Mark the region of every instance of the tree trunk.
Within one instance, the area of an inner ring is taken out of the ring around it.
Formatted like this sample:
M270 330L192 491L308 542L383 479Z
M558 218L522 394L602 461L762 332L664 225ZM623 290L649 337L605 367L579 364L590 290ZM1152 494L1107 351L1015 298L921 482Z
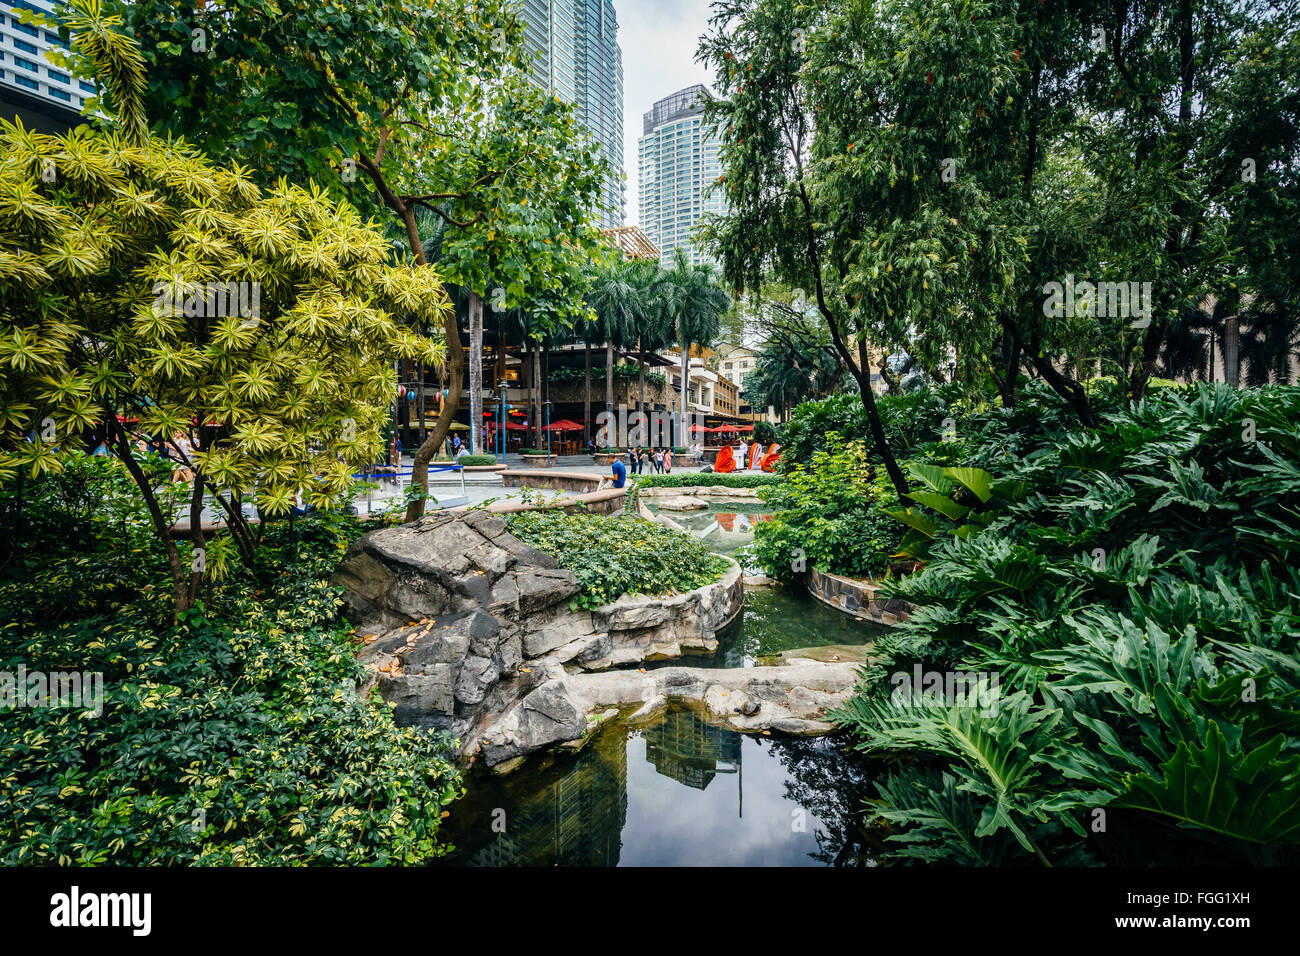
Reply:
M532 429L537 435L537 444L532 446L539 450L546 446L546 423L542 419L542 408L545 403L546 395L542 395L542 390L546 388L546 376L542 374L542 365L545 364L546 350L542 343L538 341L536 354L533 359L533 367L537 377L537 428Z
M681 343L681 397L680 406L681 410L679 431L684 434L689 427L689 358L688 343L683 336Z
M637 340L638 358L638 401L637 410L641 412L645 412L645 374L644 347L643 336L639 335Z
M1226 319L1225 324L1223 351L1223 357L1225 369L1225 381L1229 387L1235 389L1239 387L1240 368L1239 345L1239 317L1235 315Z
M606 410L612 413L613 409L613 403L614 349L612 339L606 345ZM613 420L606 422L607 436L615 435L616 431ZM607 448L613 446L614 441L607 441Z
M469 449L470 454L479 454L482 449L482 431L483 415L482 398L483 384L482 375L483 319L482 298L471 290L468 297L469 328L470 338L468 378L469 382L470 402L469 406L470 414Z
M542 388L541 359L542 347L540 341L533 351L533 376L534 386L533 390L534 410L534 436L533 449L539 449L544 446L542 414Z
M593 433L591 427L592 418L591 409L591 344L586 342L584 346L585 360L584 401L584 441L590 441Z
M144 500L156 533L165 549L172 578L174 599L173 624L179 622L179 615L191 607L187 577L179 551L170 533L171 524L163 515L157 501L152 485L132 455L125 432L117 421L115 413L110 408L107 412L108 427L115 433L118 449L118 454L141 493Z

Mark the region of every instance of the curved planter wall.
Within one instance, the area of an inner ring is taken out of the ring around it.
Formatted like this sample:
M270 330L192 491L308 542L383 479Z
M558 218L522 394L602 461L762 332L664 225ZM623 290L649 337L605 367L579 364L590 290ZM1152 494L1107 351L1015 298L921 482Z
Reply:
M819 571L814 567L810 567L806 575L805 582L810 593L824 603L856 618L888 626L893 626L908 619L912 606L907 602L900 599L877 598L878 586L870 582Z

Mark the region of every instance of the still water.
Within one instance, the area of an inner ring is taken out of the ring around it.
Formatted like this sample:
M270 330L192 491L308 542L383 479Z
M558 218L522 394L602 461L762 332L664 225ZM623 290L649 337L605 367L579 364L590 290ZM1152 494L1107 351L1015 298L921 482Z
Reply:
M659 866L787 866L874 865L881 856L879 832L864 825L863 801L876 795L875 782L884 773L880 764L853 752L845 735L813 738L740 734L708 724L687 709L671 710L649 726L630 727L618 719L603 726L580 752L539 755L508 776L496 777L477 766L467 777L467 795L452 805L440 836L457 848L442 864L478 866ZM798 587L747 587L745 607L720 634L718 650L650 666L750 667L779 662L781 653L799 649L829 659L861 659L863 647L884 629L826 607ZM672 515L674 521L721 553L732 553L752 541L752 526L767 518L760 501L713 503L707 511Z
M651 727L629 730L619 723L605 727L581 753L529 764L504 779L476 772L468 782L468 795L455 803L440 835L457 848L445 864L479 866L523 865L528 866L778 866L875 865L879 837L862 824L862 801L874 793L873 779L880 767L851 752L838 739L747 736L708 725L687 710L676 710Z

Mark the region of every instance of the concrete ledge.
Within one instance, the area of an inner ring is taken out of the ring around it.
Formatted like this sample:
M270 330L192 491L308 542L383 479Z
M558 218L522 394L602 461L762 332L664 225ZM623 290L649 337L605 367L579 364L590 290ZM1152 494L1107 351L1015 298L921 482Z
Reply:
M811 566L804 580L810 593L821 602L861 620L866 620L888 626L893 626L908 619L912 608L909 603L900 599L876 598L880 588L874 582L822 572Z
M501 473L503 484L508 487L519 487L524 486L581 492L593 492L597 490L601 481L607 477L612 481L612 475L606 476L598 474L550 469L510 469Z
M463 466L463 471L467 474L476 473L499 472L504 472L507 467L504 463L499 463L494 465Z
M561 498L535 504L528 504L521 502L496 502L487 506L487 510L496 514L510 514L543 510L561 510L570 512L581 509L595 513L607 515L624 508L624 501L628 488L610 488L571 497Z

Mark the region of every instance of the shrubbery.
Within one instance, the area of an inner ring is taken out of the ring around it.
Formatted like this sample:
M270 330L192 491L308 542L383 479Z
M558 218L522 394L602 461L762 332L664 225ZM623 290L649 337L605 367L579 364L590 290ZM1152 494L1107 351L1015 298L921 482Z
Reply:
M1103 408L1100 428L1084 430L1056 397L1032 390L1014 410L993 409L959 418L952 440L934 448L946 458L990 471L995 479L1024 483L1025 495L1003 503L988 528L936 537L923 570L889 584L887 591L916 605L910 620L876 642L877 663L863 670L864 690L836 715L872 752L909 758L888 777L872 810L893 829L902 857L954 863L1110 863L1171 865L1297 862L1300 843L1300 616L1300 388L1242 390L1204 386L1156 391L1131 409ZM901 700L896 677L922 672L996 677L986 696Z
M464 454L457 459L457 464L464 466L488 466L498 464L496 456L489 454Z
M771 476L760 496L775 512L769 520L757 524L750 551L769 574L781 581L802 577L805 567L816 566L819 570L856 577L879 576L886 571L903 530L878 507L889 495L873 483L863 443L854 441L835 451L815 451L808 463L791 465L783 476Z
M624 594L672 594L691 590L717 581L728 566L726 559L711 552L701 540L630 514L608 517L582 512L570 514L557 510L539 510L511 515L508 520L511 533L540 550L556 557L562 567L574 572L583 590L573 605L592 608L610 603Z
M462 791L447 739L396 725L383 702L358 698L356 644L338 615L339 597L325 581L360 525L339 515L318 514L269 527L261 551L266 573L261 581L238 577L209 587L202 603L172 626L167 566L134 497L113 495L115 463L101 459L87 463L88 494L125 504L101 510L64 507L56 480L26 483L23 508L28 533L59 527L64 537L26 539L0 581L0 616L9 624L0 654L0 670L85 671L103 674L104 711L96 718L66 709L24 707L5 711L0 726L0 860L7 864L219 864L264 865L409 863L437 855L440 811ZM11 516L16 508L12 485L6 500Z

